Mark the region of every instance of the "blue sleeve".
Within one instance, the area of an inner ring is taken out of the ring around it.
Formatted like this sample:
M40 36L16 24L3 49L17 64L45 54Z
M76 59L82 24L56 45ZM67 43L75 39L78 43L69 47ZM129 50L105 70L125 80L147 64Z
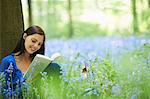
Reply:
M3 59L0 65L0 72L4 72L8 67L10 63L8 60L4 59Z
M1 91L4 96L10 96L18 94L21 94L23 82L25 82L25 80L23 78L22 72L18 69L16 68L16 64L12 56L10 56L3 58L3 59L0 65L0 73L4 72L4 77L5 81L2 85ZM13 87L10 86L14 85L13 86Z

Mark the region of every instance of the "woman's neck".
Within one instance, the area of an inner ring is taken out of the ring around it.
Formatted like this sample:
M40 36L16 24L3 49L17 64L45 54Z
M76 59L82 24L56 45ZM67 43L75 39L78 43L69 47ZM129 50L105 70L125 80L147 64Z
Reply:
M31 60L32 59L30 55L31 54L29 54L26 52L25 52L20 55L17 55L20 53L18 52L14 54L16 55L15 56L20 60Z
M32 61L32 57L29 55L31 54L23 53L20 55L16 55L19 53L15 53L15 57L16 63L19 69L24 73L25 73Z
M31 58L30 54L29 54L25 52L25 53L22 54L22 57L26 60L30 60Z

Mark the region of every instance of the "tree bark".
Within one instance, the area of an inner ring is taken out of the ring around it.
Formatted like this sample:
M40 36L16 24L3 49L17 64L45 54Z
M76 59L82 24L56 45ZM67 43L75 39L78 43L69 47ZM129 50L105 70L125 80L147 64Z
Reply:
M1 20L0 25L0 35L1 33L0 38L0 60L5 56L12 52L16 45L19 38L19 37L23 31L24 29L23 18L22 9L21 0L1 0L0 7L1 7L0 16Z
M1 49L2 45L1 42L2 44L1 37L2 37L1 34L2 34L1 29L1 14L2 16L1 10L3 9L0 8L0 61L2 56L1 54L2 52L2 47ZM2 1L0 1L0 7L2 6Z

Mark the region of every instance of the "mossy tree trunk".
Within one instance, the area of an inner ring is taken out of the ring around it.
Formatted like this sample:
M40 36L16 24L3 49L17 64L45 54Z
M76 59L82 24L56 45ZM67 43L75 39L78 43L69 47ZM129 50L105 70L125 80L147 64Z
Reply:
M2 38L1 33L2 35L1 30L1 14L2 16L1 7L0 10L0 61L2 56L1 54L2 52L1 44L2 46L1 42L2 44L1 40L1 36ZM2 1L0 1L0 8L2 5ZM1 98L1 97L0 96L0 98Z
M13 48L14 49L19 38L19 37L23 31L24 28L23 19L22 9L21 0L1 0L0 5L1 9L0 14L1 21L0 22L0 60L5 56L12 52Z

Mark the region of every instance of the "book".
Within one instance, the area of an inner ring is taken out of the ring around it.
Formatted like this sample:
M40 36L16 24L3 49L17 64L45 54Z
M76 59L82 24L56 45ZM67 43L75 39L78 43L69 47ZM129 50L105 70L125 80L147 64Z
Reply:
M40 72L41 72L53 61L57 58L61 56L60 53L55 53L50 57L44 55L38 54L34 57L34 58L26 72L23 76L26 80L28 82L32 82Z

